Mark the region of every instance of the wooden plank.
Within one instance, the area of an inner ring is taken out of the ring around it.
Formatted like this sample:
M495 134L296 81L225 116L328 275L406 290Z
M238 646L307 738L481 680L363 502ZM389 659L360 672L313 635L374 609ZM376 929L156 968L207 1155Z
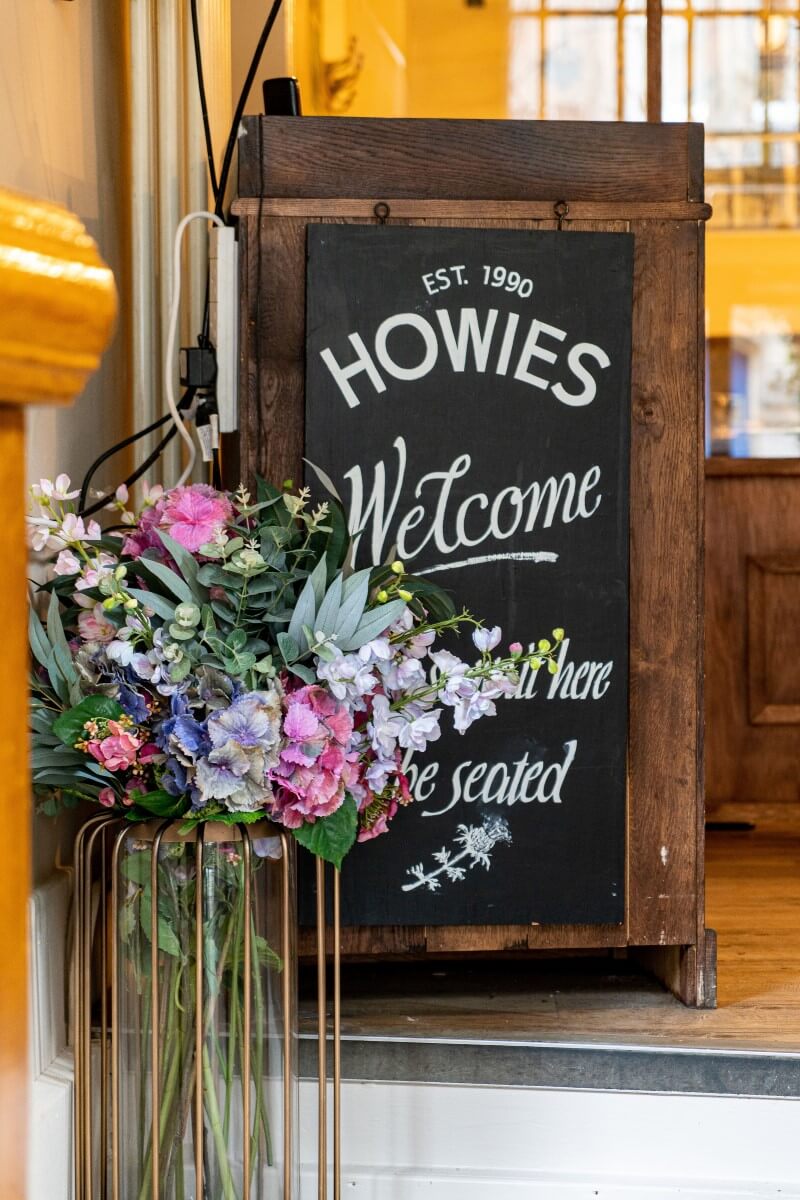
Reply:
M706 482L707 503L706 526L706 707L707 804L715 818L717 806L727 802L796 803L800 794L800 723L753 723L750 688L758 698L757 675L764 666L758 637L757 589L747 589L748 559L774 563L775 556L796 555L800 540L800 479L796 470L786 474L743 473L729 476L710 476ZM768 635L777 640L773 652L784 657L787 671L796 669L799 648L795 622L788 621ZM766 697L765 688L761 688L762 703Z
M689 182L697 179L697 139L690 139L690 125L613 122L407 120L309 117L297 122L278 117L245 118L246 135L239 143L239 196L385 198L519 200L576 200L656 202L697 198Z
M486 221L491 220L553 220L555 216L553 201L520 201L426 200L386 197L383 201L389 204L389 219L421 217L429 221L440 218ZM232 211L237 217L303 217L307 219L329 218L377 221L373 199L290 198L277 199L240 198L233 204ZM712 213L711 205L700 202L683 200L646 203L630 200L626 202L571 202L564 228L569 228L575 220L599 221L637 219L658 219L700 221L708 220Z
M705 474L707 478L732 477L744 478L800 476L800 458L782 459L732 458L725 456L705 458Z
M702 621L698 606L698 461L697 324L698 320L696 286L698 230L684 223L631 223L636 239L632 373L631 525L631 698L629 859L630 943L644 945L694 944L697 934L697 812L702 803L697 781L699 680L702 663Z

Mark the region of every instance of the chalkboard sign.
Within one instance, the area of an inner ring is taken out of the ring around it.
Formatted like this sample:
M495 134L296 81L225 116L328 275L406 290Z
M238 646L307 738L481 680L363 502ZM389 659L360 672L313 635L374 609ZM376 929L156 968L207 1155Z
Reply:
M630 234L323 224L308 226L306 358L306 457L331 475L351 513L359 566L384 560L393 547L412 573L431 577L510 640L530 644L559 626L566 629L557 676L525 670L516 696L462 736L450 730L421 757L407 764L415 802L398 813L389 835L356 847L342 875L342 921L352 925L620 924L624 918L626 775L628 704L628 521L631 315L633 238Z

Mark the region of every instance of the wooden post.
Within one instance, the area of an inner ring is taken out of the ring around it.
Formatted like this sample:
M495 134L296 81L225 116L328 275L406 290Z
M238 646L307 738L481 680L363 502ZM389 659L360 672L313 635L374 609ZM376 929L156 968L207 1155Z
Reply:
M3 586L0 590L0 628L3 640L3 685L0 694L0 819L7 843L0 878L0 928L3 940L0 976L0 1193L7 1200L22 1200L26 1194L27 1098L29 1063L27 1044L28 977L27 911L30 888L30 829L32 812L28 758L27 552L24 530L25 494L24 405L30 403L65 403L72 400L96 366L107 342L117 305L113 278L79 220L63 209L0 190L0 492L3 498L3 519L0 534Z
M661 0L647 0L646 16L647 20L647 122L658 122L662 121L662 11Z

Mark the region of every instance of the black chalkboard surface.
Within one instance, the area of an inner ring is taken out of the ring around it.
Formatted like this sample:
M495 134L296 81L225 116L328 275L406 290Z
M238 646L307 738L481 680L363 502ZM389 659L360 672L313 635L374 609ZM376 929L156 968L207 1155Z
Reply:
M524 673L516 698L499 704L497 716L476 723L464 737L450 730L408 769L416 801L396 816L389 835L355 847L342 874L342 922L355 925L566 924L622 923L624 916L624 881L628 676L628 505L631 317L633 237L629 234L311 224L308 229L307 308L306 457L330 474L351 511L351 528L360 531L356 564L383 561L393 546L413 574L428 574L489 624L501 624L505 641L531 642L564 627L560 674Z

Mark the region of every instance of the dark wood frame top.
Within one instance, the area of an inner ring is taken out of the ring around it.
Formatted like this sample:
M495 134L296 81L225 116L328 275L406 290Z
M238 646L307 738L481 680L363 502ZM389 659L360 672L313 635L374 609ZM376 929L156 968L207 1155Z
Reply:
M301 478L305 335L305 234L310 221L376 221L375 205L385 205L392 223L517 228L556 228L560 210L563 230L631 231L635 237L631 420L630 531L630 706L626 920L619 926L525 926L360 928L343 931L343 951L355 955L627 948L644 959L688 1004L714 1004L713 936L704 929L704 823L702 759L703 527L704 422L703 230L711 210L703 202L703 130L699 125L263 118L249 118L240 145L240 198L233 207L239 222L241 277L240 437L228 475Z

